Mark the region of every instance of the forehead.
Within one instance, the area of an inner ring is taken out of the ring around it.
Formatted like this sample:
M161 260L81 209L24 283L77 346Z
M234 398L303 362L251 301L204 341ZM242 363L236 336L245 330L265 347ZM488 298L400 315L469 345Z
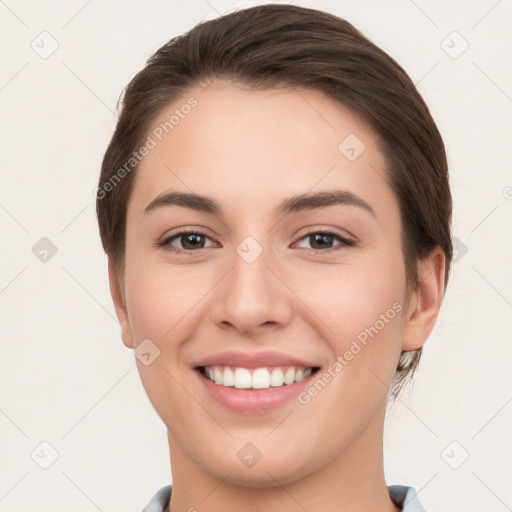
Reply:
M285 88L279 89L255 90L218 80L205 88L195 87L161 112L153 124L149 133L154 142L154 147L144 158L138 168L131 201L136 203L139 211L158 195L171 189L217 197L228 203L249 207L271 202L278 203L285 197L312 191L333 188L344 188L371 201L376 209L387 209L394 198L385 179L385 160L379 149L377 136L359 119L341 104L314 90Z

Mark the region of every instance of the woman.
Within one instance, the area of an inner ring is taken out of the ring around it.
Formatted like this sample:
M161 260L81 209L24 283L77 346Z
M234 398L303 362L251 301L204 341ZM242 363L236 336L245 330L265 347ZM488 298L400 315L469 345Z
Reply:
M150 400L167 427L173 483L157 492L144 511L219 511L372 510L413 512L423 509L412 487L385 484L383 465L383 426L388 400L396 397L419 363L422 347L434 327L448 280L452 251L450 228L452 206L443 141L425 103L403 69L346 21L325 12L293 6L265 5L239 11L199 25L160 48L126 87L119 121L103 161L97 197L97 210L103 246L109 258L110 287L125 346L134 349L141 379Z

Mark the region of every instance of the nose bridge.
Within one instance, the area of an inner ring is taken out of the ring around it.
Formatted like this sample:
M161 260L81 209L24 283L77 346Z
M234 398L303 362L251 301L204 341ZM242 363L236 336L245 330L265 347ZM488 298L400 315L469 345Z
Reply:
M218 295L213 312L214 321L219 324L224 323L231 324L241 331L247 332L267 323L281 324L286 323L290 319L291 308L285 286L276 277L270 269L274 266L273 250L269 245L268 238L263 235L259 235L257 240L255 236L247 236L236 246L230 262L231 268Z
M235 254L233 258L232 285L235 292L244 295L260 293L266 294L270 293L269 286L272 287L269 283L268 274L269 272L268 267L272 259L272 248L264 240L261 244L252 236L247 236L235 249Z

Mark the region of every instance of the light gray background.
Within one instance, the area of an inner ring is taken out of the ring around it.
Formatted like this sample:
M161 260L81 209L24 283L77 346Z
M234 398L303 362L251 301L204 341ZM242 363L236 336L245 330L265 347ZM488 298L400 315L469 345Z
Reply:
M115 124L116 103L122 89L158 46L201 21L240 7L262 3L214 0L166 1L7 1L0 1L0 153L1 157L0 198L1 251L0 256L0 511L139 511L157 489L171 481L165 428L150 405L140 382L132 353L122 343L107 285L106 260L99 243L93 193L102 157ZM453 228L458 255L438 323L427 345L414 385L388 413L385 441L387 483L415 486L427 511L501 512L512 509L512 337L512 228L512 0L448 1L419 0L365 1L296 1L292 3L323 9L348 19L406 68L431 109L447 146L455 210ZM58 250L46 255L37 243L47 236Z

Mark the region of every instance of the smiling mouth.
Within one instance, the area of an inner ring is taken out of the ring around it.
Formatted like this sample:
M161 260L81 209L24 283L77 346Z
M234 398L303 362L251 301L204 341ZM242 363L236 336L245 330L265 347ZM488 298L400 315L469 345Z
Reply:
M305 379L319 370L319 367L286 366L253 368L235 367L216 365L211 366L202 366L195 368L200 372L203 377L220 386L235 388L241 390L263 390L272 387L277 387L288 386Z

